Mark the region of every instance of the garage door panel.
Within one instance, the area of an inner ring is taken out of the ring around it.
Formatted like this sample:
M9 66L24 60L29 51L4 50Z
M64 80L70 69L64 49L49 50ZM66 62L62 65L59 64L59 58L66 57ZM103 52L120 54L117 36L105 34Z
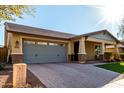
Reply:
M66 48L63 46L55 46L49 45L51 46L47 45L43 45L31 44L24 43L23 46L24 44L23 48L24 46L24 62L27 63L44 63L59 62L66 62L67 60L66 52Z

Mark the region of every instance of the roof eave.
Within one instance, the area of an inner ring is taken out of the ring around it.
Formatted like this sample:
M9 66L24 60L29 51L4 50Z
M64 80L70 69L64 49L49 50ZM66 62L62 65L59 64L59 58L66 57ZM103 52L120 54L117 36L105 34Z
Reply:
M20 32L14 32L10 30L8 30L6 29L7 32L12 33L24 35L25 34L26 35L37 36L41 37L45 37L49 38L47 37L51 38L64 40L69 40L69 38L65 38L57 37L48 36L42 35L32 34Z

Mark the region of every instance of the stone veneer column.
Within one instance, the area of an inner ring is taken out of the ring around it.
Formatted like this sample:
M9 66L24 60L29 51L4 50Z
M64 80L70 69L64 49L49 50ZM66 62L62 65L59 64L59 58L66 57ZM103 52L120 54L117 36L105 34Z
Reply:
M102 42L102 54L100 55L100 59L103 60L104 60L104 56L105 48L105 44L106 43Z
M12 41L11 44L11 53L12 61L13 65L15 63L23 63L23 57L22 46L23 48L22 43L22 39L20 35L18 34L12 33L11 40Z
M78 63L85 63L86 61L86 57L85 44L85 37L82 37L79 41L79 48L78 59Z
M16 53L12 54L11 53L12 61L13 64L18 63L23 63L23 54L14 54Z
M68 63L69 63L72 61L71 58L72 60L71 55L71 41L69 41L68 46Z
M117 44L115 44L115 50L116 56L115 54L115 59L120 59L119 49L119 45Z

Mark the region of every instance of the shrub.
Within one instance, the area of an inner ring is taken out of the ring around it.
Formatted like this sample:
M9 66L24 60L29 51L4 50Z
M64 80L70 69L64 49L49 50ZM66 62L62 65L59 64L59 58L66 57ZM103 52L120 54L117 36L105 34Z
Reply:
M0 63L0 70L3 70L5 67L5 63L1 62Z
M118 55L118 53L115 52L106 52L104 53L104 58L106 61L121 61L121 60L124 60L124 53L119 53L119 55ZM120 55L120 56L119 55Z
M123 61L124 59L124 53L120 53L120 57Z
M111 61L113 53L111 52L105 52L104 55L104 59L107 61Z
M124 66L124 62L120 62L120 65Z

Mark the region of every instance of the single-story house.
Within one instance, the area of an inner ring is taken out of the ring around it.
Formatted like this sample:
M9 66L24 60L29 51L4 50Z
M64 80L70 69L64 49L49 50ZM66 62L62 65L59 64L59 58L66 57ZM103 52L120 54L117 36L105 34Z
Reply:
M76 35L67 33L54 31L50 30L33 27L27 26L11 23L5 23L5 45L9 50L9 55L11 55L12 59L12 63L24 62L25 63L49 63L54 62L58 63L63 62L76 62L83 63L87 61L88 60L102 60L104 55L104 53L106 50L106 45L114 45L115 47L115 49L118 53L118 48L119 40L114 37L111 33L106 30L103 30L89 33L80 35Z

